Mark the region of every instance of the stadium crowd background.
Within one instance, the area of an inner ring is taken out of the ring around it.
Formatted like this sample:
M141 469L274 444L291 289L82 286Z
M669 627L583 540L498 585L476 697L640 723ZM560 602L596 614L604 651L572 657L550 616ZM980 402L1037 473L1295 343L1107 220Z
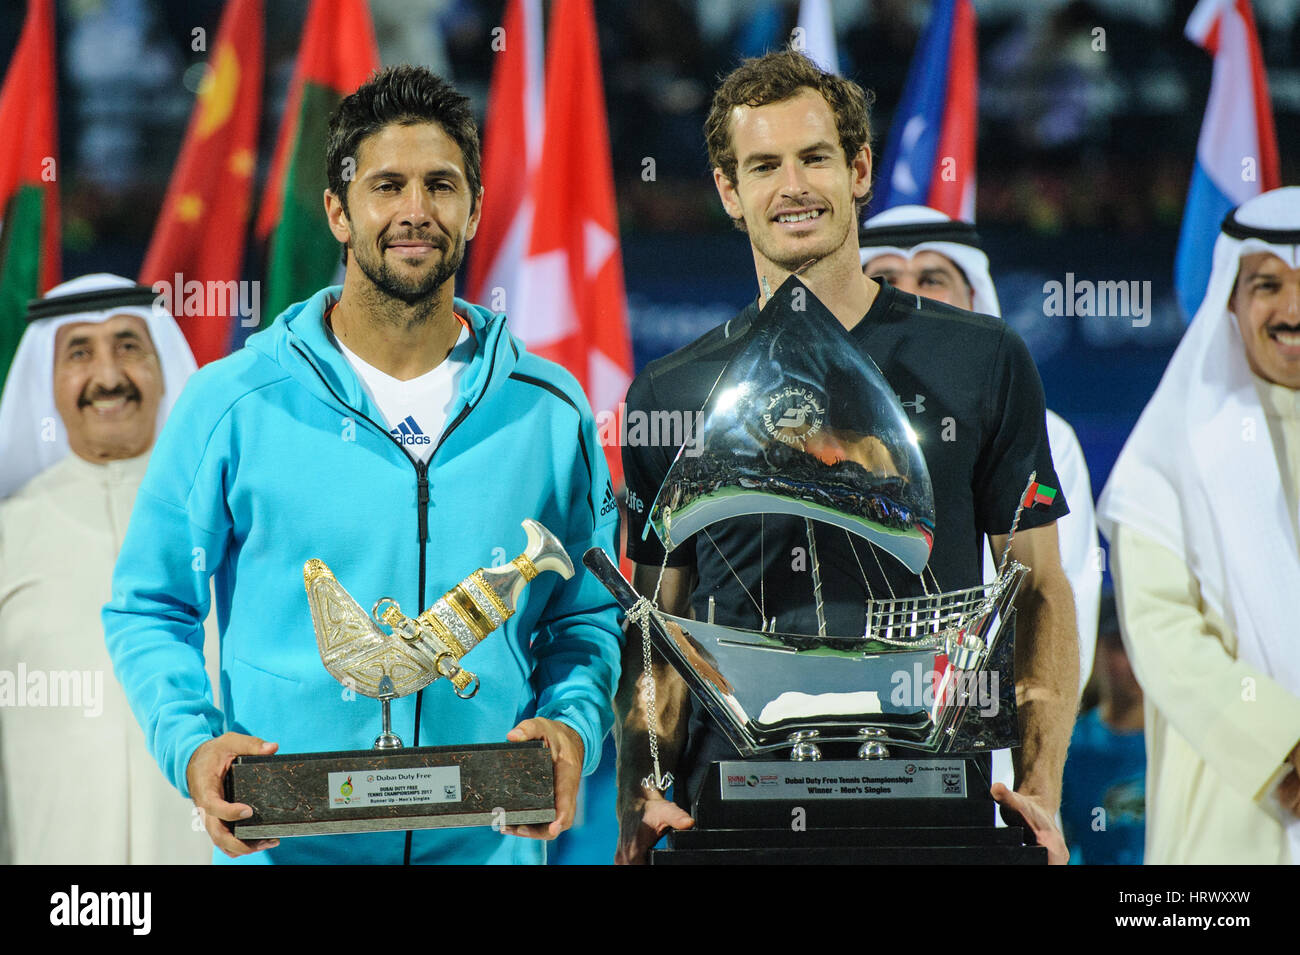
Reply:
M1050 405L1074 425L1088 459L1094 488L1100 488L1136 416L1151 393L1184 324L1171 292L1177 232L1211 73L1211 58L1181 35L1194 0L976 0L980 74L977 215L1007 319L1026 339L1041 369ZM701 130L714 82L735 60L784 43L798 16L795 0L644 0L596 3L636 367L680 345L734 313L752 294L748 249L721 212L707 167ZM102 270L136 275L152 232L204 68L205 54L190 49L196 26L214 36L222 0L72 0L58 4L59 124L66 275ZM493 61L489 31L501 22L504 0L371 0L382 62L423 62L448 76L484 110ZM878 161L929 4L926 0L836 0L834 7L841 70L876 93L873 121ZM1275 114L1284 183L1296 182L1300 152L1300 7L1291 0L1256 0L1254 6ZM1043 283L1078 278L1152 282L1151 324L1137 328L1123 318L1045 316ZM306 0L268 0L267 70L258 182L264 181L306 9ZM21 26L22 8L10 3L0 14L0 57L9 58ZM245 277L258 278L259 260L250 254ZM654 159L655 180L643 179L646 158Z

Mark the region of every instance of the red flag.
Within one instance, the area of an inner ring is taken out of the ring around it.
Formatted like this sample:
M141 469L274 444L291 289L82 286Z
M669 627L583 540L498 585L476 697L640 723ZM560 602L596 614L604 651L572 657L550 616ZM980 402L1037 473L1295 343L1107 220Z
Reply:
M546 82L545 137L539 169L534 181L534 223L518 296L510 318L511 326L534 352L563 364L582 383L604 433L617 433L617 424L608 425L630 384L632 364L606 116L592 0L557 0L551 16ZM617 442L605 442L606 457L616 485L623 474Z
M241 315L241 295L231 294L240 278L249 215L260 119L263 60L263 0L230 0L224 13L177 164L140 276L141 283L169 289L175 315L199 366L228 354L233 320L255 318L257 314ZM242 296L244 307L254 300Z
M928 23L917 45L901 100L895 114L878 176L872 210L877 213L900 205L917 204L932 207L954 218L975 221L975 177L978 93L976 19L971 0L935 0Z
M532 181L541 157L544 98L541 0L509 0L501 35L493 41L497 57L489 97L483 151L484 208L472 249L466 299L513 315L512 303L519 303L519 274L531 234L533 218Z
M970 0L959 0L955 9L949 53L949 76L946 107L942 121L938 147L939 155L946 160L951 157L950 169L941 160L932 174L929 205L950 216L970 222L975 222L975 204L978 74L975 13Z
M339 266L339 245L329 230L322 197L327 184L324 159L328 118L342 98L356 90L380 64L370 13L364 0L312 0L306 19L296 66L256 227L257 238L271 241L267 278L267 307L262 315L264 326L289 305L304 299L331 282Z
M57 143L53 0L30 0L24 25L0 93L0 132L6 147L0 151L0 273L0 382L4 378L25 327L26 303L60 281L59 196L57 186Z

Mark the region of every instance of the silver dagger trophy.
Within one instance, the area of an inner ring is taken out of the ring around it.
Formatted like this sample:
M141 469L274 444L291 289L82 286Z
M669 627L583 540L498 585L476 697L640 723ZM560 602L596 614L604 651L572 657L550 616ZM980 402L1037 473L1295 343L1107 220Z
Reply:
M311 559L304 566L304 579L320 656L328 672L349 689L382 702L383 729L373 747L380 750L399 749L403 743L391 730L390 701L420 690L442 676L451 681L457 695L467 700L478 691L479 677L459 665L462 657L513 615L525 586L543 571L554 571L567 581L573 574L573 564L558 539L543 525L528 518L521 523L528 539L524 552L502 567L476 569L415 619L404 614L395 599L380 597L368 615L335 577L323 560Z

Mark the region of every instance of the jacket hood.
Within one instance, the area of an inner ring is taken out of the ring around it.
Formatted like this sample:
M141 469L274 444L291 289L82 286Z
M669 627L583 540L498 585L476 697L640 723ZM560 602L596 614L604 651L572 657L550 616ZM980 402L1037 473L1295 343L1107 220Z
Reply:
M342 286L329 286L281 313L268 328L249 337L245 346L264 355L309 390L331 405L342 403L381 423L382 416L369 397L324 320L325 311L340 299ZM474 405L501 386L511 373L525 349L507 329L506 315L454 298L454 311L467 322L475 342L473 357L461 380L459 398L452 413L465 404Z

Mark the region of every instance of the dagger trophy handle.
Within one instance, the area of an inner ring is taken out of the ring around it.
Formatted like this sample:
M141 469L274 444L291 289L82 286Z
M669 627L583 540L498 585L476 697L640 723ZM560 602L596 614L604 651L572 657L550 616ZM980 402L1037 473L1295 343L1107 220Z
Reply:
M544 525L527 518L522 523L527 539L525 551L503 567L476 569L415 619L406 617L395 602L388 602L377 618L409 641L415 633L435 647L438 674L451 679L458 696L468 698L477 692L479 682L476 675L460 667L458 661L475 646L514 614L525 586L543 571L553 571L566 580L572 577L573 565L561 543Z
M567 581L575 571L572 562L560 541L543 525L531 519L526 519L520 523L525 532L527 541L524 552L505 565L480 571L485 580L510 608L512 614L526 585L541 572L553 571Z

